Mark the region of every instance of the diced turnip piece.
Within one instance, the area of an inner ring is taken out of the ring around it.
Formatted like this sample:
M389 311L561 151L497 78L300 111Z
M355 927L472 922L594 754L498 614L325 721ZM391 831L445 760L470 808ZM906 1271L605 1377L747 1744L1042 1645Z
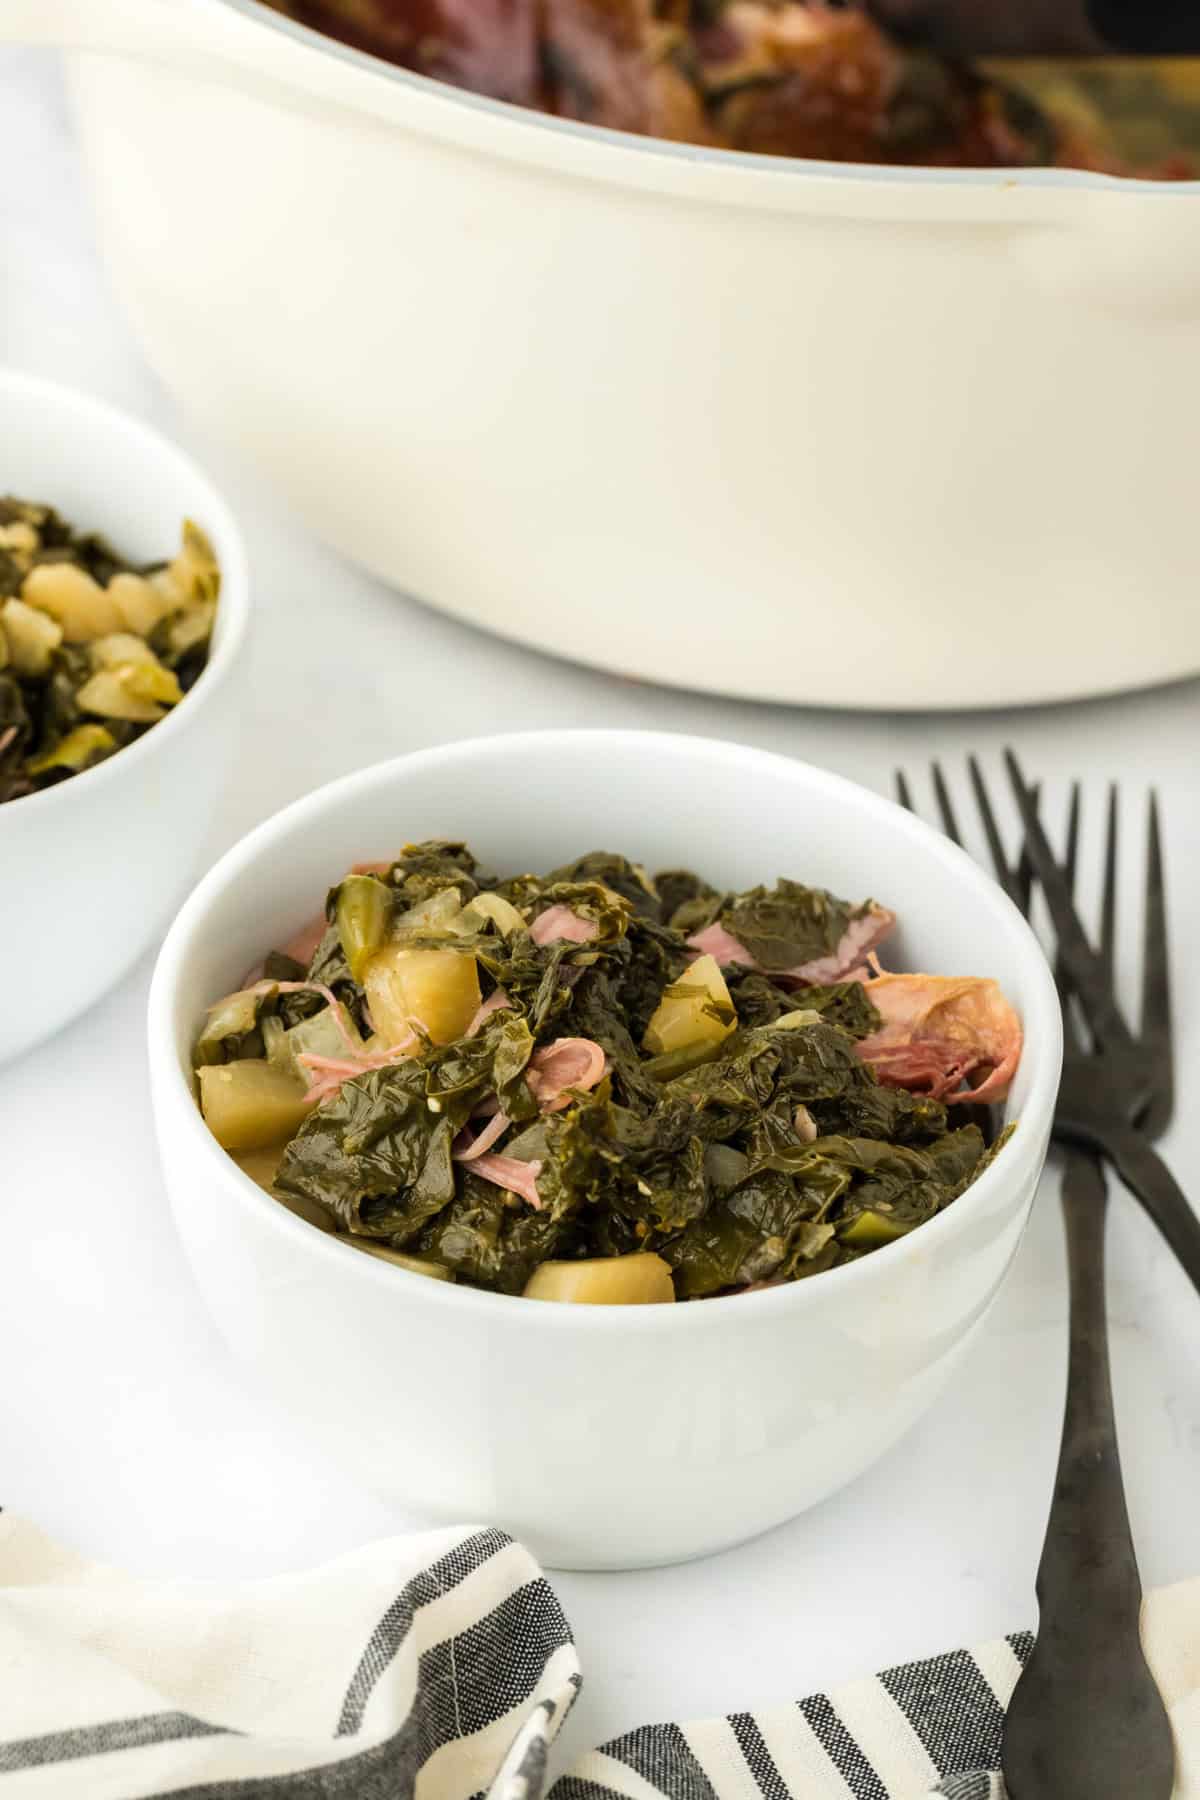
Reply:
M121 628L144 638L150 633L163 617L167 609L166 599L146 577L127 572L123 572L111 577L106 590L121 618Z
M125 621L114 599L85 569L71 563L41 563L31 569L22 582L20 597L27 604L51 616L62 628L67 643L84 643L122 629Z
M94 640L90 645L88 652L93 668L98 669L115 667L139 662L157 666L158 659L148 643L138 634L126 631L119 631Z
M367 964L363 982L375 1031L388 1048L410 1041L416 1024L436 1044L446 1044L463 1035L482 1001L475 957L461 949L411 949L393 942L376 953Z
M207 1123L222 1147L231 1151L256 1150L284 1144L310 1114L303 1085L292 1075L263 1059L243 1059L228 1063L204 1066L198 1070L202 1112Z
M0 609L0 622L4 630L11 665L18 675L30 677L42 676L48 672L52 655L64 639L62 627L47 614L15 598L9 598Z
M81 709L105 717L140 723L152 723L164 716L164 708L178 703L183 697L175 674L152 658L148 661L128 661L102 667L79 688L76 698Z
M678 981L667 988L646 1029L643 1046L654 1056L708 1044L718 1044L736 1029L737 1017L723 976L714 956L705 955L698 958Z
M569 1262L547 1261L534 1270L524 1289L524 1297L550 1301L583 1304L641 1304L674 1302L675 1294L670 1267L655 1253L634 1253L629 1255Z

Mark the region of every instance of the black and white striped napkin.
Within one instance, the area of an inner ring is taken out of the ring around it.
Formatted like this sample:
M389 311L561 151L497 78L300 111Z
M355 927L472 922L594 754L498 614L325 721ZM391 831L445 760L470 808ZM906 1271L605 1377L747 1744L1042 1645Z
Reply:
M0 1800L154 1800L530 1800L925 1800L1004 1800L998 1760L1003 1710L1031 1641L1026 1635L908 1665L794 1704L707 1722L644 1726L587 1753L547 1791L549 1749L580 1685L571 1631L552 1590L528 1554L498 1529L459 1530L383 1541L300 1575L237 1583L138 1580L67 1553L10 1513L0 1516ZM1180 1758L1178 1800L1200 1800L1200 1586L1199 1581L1152 1596L1147 1613L1147 1652L1172 1712Z
M417 1793L443 1800L539 1800L548 1750L581 1678L569 1628L554 1593L529 1555L499 1530L453 1531L382 1541L300 1575L236 1583L138 1580L73 1556L9 1513L0 1515L0 1795L65 1800L140 1800L165 1794L188 1800L406 1800Z

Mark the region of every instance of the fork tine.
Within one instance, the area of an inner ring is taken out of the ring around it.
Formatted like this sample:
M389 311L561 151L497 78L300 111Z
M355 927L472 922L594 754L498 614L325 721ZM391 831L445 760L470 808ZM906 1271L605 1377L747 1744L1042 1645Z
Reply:
M902 769L897 769L894 774L894 781L897 798L900 805L911 812L916 811L912 796L906 776Z
M1072 898L1075 892L1081 807L1081 787L1078 779L1071 784L1066 845L1064 860L1064 872Z
M968 758L968 772L997 878L1001 885L1013 900L1021 904L1017 872L1010 867L978 759L972 753ZM1022 911L1028 912L1029 899L1027 895Z
M1115 987L1115 958L1118 827L1118 787L1113 781L1109 788L1103 884L1100 949L1110 987Z
M949 792L940 764L936 760L930 765L935 795L941 816L943 831L952 841L962 847L962 840Z
M1081 805L1081 784L1076 780L1071 784L1063 871L1070 895L1074 897L1076 884ZM1077 1023L1062 957L1058 955L1055 960L1054 970L1061 1006L1065 1042L1073 1050L1082 1049L1082 1038Z
M1028 918L1032 901L1032 893L1035 876L1026 845L1023 839L1021 851L1013 876L1013 896L1023 915ZM1035 783L1031 790L1035 806L1040 808L1041 794L1041 783Z
M1005 763L1024 824L1027 850L1053 920L1062 962L1091 1029L1103 1046L1132 1050L1136 1044L1116 1004L1103 963L1090 944L1080 923L1067 882L1047 839L1035 803L1012 749L1005 749Z
M1174 1105L1174 1068L1168 934L1166 912L1164 870L1157 793L1151 792L1149 810L1143 938L1143 974L1140 1028L1143 1045L1154 1053L1154 1090L1142 1128L1155 1136L1168 1125Z

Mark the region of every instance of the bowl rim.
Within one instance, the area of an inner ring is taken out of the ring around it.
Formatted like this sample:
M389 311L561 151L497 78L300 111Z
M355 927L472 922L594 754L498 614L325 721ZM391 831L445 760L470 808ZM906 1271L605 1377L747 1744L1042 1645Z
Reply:
M0 806L0 832L7 820L45 816L53 806L64 807L77 799L80 792L90 797L102 782L117 780L174 740L224 684L243 649L249 622L250 592L248 559L243 534L231 507L201 465L173 439L130 412L87 391L47 377L5 367L0 369L0 395L52 398L54 402L75 407L97 432L119 432L135 440L141 453L139 460L173 461L182 476L202 494L206 513L202 528L220 545L220 636L199 676L178 705L139 738L99 763L49 787Z
M213 902L253 864L271 857L296 826L342 798L369 789L383 796L401 773L419 778L424 768L493 755L500 744L521 755L543 754L567 740L600 748L618 738L642 754L714 754L750 769L786 769L802 784L814 782L832 790L869 818L902 819L904 828L933 861L977 888L982 902L1015 932L1029 965L1030 993L1024 1005L1025 1054L1033 1059L1031 1089L1005 1156L1020 1158L1027 1170L1037 1165L1051 1124L1061 1065L1061 1016L1052 974L1033 930L1007 895L963 849L885 796L805 761L726 740L687 734L614 728L564 728L483 736L415 750L339 777L294 801L249 831L210 868L186 900L167 933L154 969L146 1018L154 1111L162 1145L180 1107L188 1120L183 1154L212 1158L213 1177L227 1183L243 1208L258 1208L274 1228L308 1243L311 1255L336 1259L348 1279L390 1284L390 1292L424 1297L429 1305L482 1308L485 1317L559 1330L692 1330L718 1327L728 1317L767 1320L789 1308L818 1306L858 1283L880 1279L960 1231L1017 1170L999 1157L953 1205L907 1236L860 1260L806 1280L748 1295L716 1296L698 1304L623 1307L522 1304L522 1298L425 1278L361 1254L348 1258L344 1246L274 1200L246 1175L208 1132L177 1052L178 990Z
M263 0L209 0L255 23L292 39L297 44L405 89L444 96L452 106L503 121L517 122L576 142L605 144L614 150L703 167L747 170L778 182L816 180L922 188L995 188L998 178L1012 188L1195 196L1200 189L1200 178L1171 182L1148 177L1114 175L1085 169L1050 167L949 168L831 161L812 158L776 156L680 142L565 118L468 90L392 63L279 12Z

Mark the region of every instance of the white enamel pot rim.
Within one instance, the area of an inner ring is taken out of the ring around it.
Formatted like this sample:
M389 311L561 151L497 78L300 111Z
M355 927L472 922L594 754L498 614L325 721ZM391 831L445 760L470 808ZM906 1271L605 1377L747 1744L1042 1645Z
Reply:
M0 808L0 859L2 863L5 817L10 814L14 825L37 811L49 815L57 808L62 814L91 798L102 786L113 787L143 763L165 751L217 697L241 655L249 621L249 573L244 541L231 511L202 469L176 444L145 423L101 399L54 380L10 369L0 369L0 403L5 395L47 399L70 407L82 429L93 429L99 442L119 433L135 446L136 461L170 461L204 498L204 529L219 544L221 573L220 626L204 669L182 700L160 722L117 753L68 779ZM103 521L84 521L103 531ZM32 496L54 502L54 495Z
M1052 975L1031 927L999 887L960 847L887 799L813 765L734 743L669 733L619 730L555 730L482 737L427 749L371 766L321 787L267 820L230 849L199 883L173 923L155 968L147 1014L151 1067L174 1091L171 1126L178 1152L201 1159L238 1202L327 1265L329 1280L375 1284L396 1294L396 1281L417 1286L427 1307L471 1308L478 1314L540 1331L656 1333L714 1329L751 1308L762 1321L822 1307L864 1283L875 1283L939 1243L949 1244L1002 1189L1018 1187L1028 1161L1039 1162L1057 1094L1062 1054L1061 1017ZM994 927L1016 940L1030 982L1023 1002L1025 1101L1010 1145L955 1204L910 1235L809 1281L752 1294L712 1298L698 1304L638 1307L539 1304L464 1286L437 1283L365 1257L347 1257L343 1247L275 1202L221 1150L202 1120L178 1046L182 1026L190 1036L200 1021L180 1018L179 989L213 904L253 866L280 856L298 825L367 792L384 800L398 774L419 778L423 770L471 767L498 750L523 758L552 758L567 745L589 747L600 758L615 740L646 757L719 757L753 778L789 769L799 790L814 784L843 799L847 811L868 831L874 821L901 825L929 867L931 892L941 872L971 889L976 904Z
M1070 169L949 169L843 163L759 155L650 138L560 118L466 91L393 65L293 21L256 0L107 0L103 9L86 0L8 0L0 13L0 39L48 42L154 60L186 57L192 75L207 69L217 81L234 81L286 104L299 96L475 147L490 156L505 156L572 174L734 205L900 219L987 220L1010 225L1025 219L1044 223L1138 200L1159 207L1181 204L1200 190L1200 181L1167 183Z

